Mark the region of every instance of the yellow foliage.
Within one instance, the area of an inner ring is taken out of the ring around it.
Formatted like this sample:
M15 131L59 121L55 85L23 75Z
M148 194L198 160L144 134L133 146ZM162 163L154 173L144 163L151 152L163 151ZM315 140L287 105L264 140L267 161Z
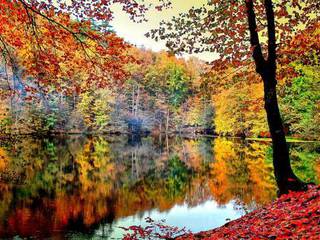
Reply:
M3 148L0 148L0 171L4 171L8 163L9 159L6 152Z
M245 146L243 144L233 141L225 139L216 139L214 145L215 161L210 165L211 171L211 178L209 182L209 186L212 194L216 201L220 204L225 204L235 198L240 198L244 203L248 204L254 199L257 204L265 204L275 197L274 195L276 186L272 174L272 166L268 165L265 160L265 156L268 145L263 145L259 143L252 143Z
M214 97L215 107L215 125L217 133L223 135L237 135L256 136L263 132L268 131L264 108L263 97L263 88L262 83L255 83L249 84L241 82L236 84L228 89L221 92Z

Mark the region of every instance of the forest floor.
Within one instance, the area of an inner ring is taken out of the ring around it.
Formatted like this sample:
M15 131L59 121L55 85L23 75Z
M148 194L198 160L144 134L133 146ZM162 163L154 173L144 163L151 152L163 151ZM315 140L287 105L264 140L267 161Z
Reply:
M181 240L212 239L212 240L221 239L294 239L320 239L320 186L311 186L307 192L292 192L282 196L272 203L262 208L256 210L236 220L229 222L223 226L215 229L190 235L185 235L177 239Z

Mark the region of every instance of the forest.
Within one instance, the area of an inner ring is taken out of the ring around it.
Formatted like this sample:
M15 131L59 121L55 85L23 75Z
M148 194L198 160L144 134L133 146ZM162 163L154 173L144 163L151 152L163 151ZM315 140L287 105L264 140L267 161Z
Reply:
M258 137L269 137L268 128L263 102L263 86L258 76L249 70L253 67L251 62L244 69L229 63L223 72L217 73L210 64L194 57L185 59L168 52L156 52L131 45L119 37L111 30L103 33L99 32L99 23L93 22L82 23L71 20L68 15L52 15L53 20L60 22L73 31L84 28L89 33L96 37L98 41L84 35L74 37L58 26L37 15L32 16L35 32L31 28L22 9L17 9L16 16L2 4L2 12L11 16L2 15L1 38L1 112L0 127L2 135L15 134L97 133L125 133L138 131L157 135L161 133L211 134L227 136ZM319 139L320 134L319 43L319 22L294 35L291 43L281 50L278 69L280 77L278 81L279 103L287 136L310 140Z
M0 238L37 239L173 239L299 239L317 239L319 233L320 163L320 4L312 0L229 0L191 1L183 4L180 0L84 0L0 0ZM139 28L146 29L141 37ZM133 34L133 39L122 32Z

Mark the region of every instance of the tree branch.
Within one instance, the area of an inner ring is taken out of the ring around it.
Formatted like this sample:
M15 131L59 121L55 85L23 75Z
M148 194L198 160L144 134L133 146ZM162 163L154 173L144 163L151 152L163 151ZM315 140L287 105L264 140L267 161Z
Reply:
M87 34L83 32L75 32L64 25L53 19L47 16L38 10L30 6L23 0L18 0L24 7L27 10L29 10L45 19L50 22L53 23L64 30L68 32L77 40L81 43L83 43L83 41L79 38L78 34L80 34L89 38L91 37Z
M275 72L276 69L276 43L275 24L275 18L274 13L272 0L265 0L265 6L267 19L268 39L268 64L272 67Z
M256 16L254 10L253 0L245 0L245 2L247 10L247 15L249 28L250 36L250 42L251 46L253 49L253 54L252 54L255 61L256 67L257 72L260 74L262 73L264 66L266 62L263 56L258 34L257 29Z

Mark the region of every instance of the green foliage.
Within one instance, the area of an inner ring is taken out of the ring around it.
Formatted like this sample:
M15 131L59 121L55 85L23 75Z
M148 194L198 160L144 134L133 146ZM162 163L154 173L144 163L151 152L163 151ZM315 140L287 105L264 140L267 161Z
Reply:
M319 143L290 143L289 146L289 152L291 161L291 165L295 174L304 181L309 182L319 183L319 176L317 176L318 169L320 165ZM266 149L265 158L266 163L272 165L273 159L272 155L273 151L271 145Z
M49 131L53 129L57 121L56 114L53 112L47 113L45 109L41 108L36 108L35 106L31 106L27 116L28 123L30 127L33 131L38 132Z
M111 91L105 89L101 89L94 92L90 91L84 93L80 95L80 101L78 105L78 110L82 115L85 121L86 125L89 130L102 130L106 127L110 120L110 114L112 110L111 106L114 100Z
M57 122L58 118L57 120L57 113L55 112L51 112L53 113L48 114L45 119L45 124L44 128L48 130L52 130L55 126Z
M186 190L186 187L189 180L190 174L188 169L186 165L180 159L176 154L169 159L168 164L168 169L166 179L166 187L167 193L170 197L174 197L178 195L179 195Z
M169 102L173 107L177 107L181 105L186 99L188 96L188 78L182 67L175 65L173 65L169 67L168 75L169 74L167 82L167 90L169 98Z
M281 108L283 113L283 119L286 124L289 125L291 133L299 135L305 138L313 138L311 139L319 138L320 134L320 110L319 106L320 102L320 73L319 66L306 66L295 64L296 70L300 72L300 76L293 79L291 85L285 87L285 95L281 98L280 103Z
M320 165L320 153L316 151L318 150L320 146L317 144L308 144L310 145L292 146L290 150L291 164L294 171L301 179L307 182L311 182L318 183L318 180L316 175L317 169Z
M176 108L178 107L187 99L190 92L190 81L192 80L192 76L188 73L185 65L182 61L178 61L175 57L171 56L166 53L161 52L156 58L153 64L149 65L146 71L145 76L145 88L151 95L156 96L161 95L165 97L165 101L173 107Z
M12 126L13 122L11 117L6 117L1 119L0 120L0 133L5 133L3 134L10 133L10 127Z

